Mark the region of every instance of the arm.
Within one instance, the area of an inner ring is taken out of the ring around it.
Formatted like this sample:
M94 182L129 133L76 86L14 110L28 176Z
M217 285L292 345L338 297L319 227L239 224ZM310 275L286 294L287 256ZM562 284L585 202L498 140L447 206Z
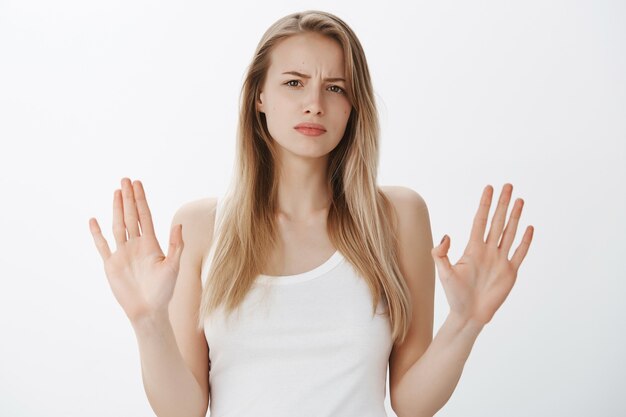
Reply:
M472 321L466 321L453 314L449 314L446 320L425 352L408 370L402 377L395 389L395 411L398 417L431 417L444 406L451 396L460 378L463 368L477 337L484 326Z
M409 188L396 186L386 186L383 190L392 203L396 214L397 223L394 227L398 242L398 264L408 288L412 306L410 323L405 339L401 342L397 341L394 345L389 358L389 383L390 397L392 408L397 411L396 396L396 387L401 378L408 370L424 353L433 340L433 327L435 280L435 265L431 256L433 245L428 208L423 198L417 193Z
M210 393L208 381L209 370L208 359L208 348L204 333L196 330L196 319L199 308L202 289L200 274L202 257L212 238L205 232L213 230L215 199L203 199L183 205L174 216L171 224L182 224L185 249L181 255L180 268L174 292L168 308L168 313L143 322L133 324L140 350L144 388L152 408L159 417L168 416L205 416L208 408Z
M534 230L532 226L527 227L520 244L509 261L508 255L514 239L523 205L522 199L516 201L504 230L507 210L512 191L512 185L505 184L496 208L488 235L485 240L485 232L493 191L491 186L485 186L478 211L475 216L469 242L461 259L453 266L447 256L451 241L446 235L439 245L432 249L431 254L435 262L440 280L450 307L450 314L434 339L422 356L412 362L405 373L401 373L393 389L394 410L399 417L413 417L432 416L448 401L458 382L465 363L480 331L491 319L511 291L517 276L517 272L530 246Z
M174 216L167 256L162 251L155 235L151 217L142 184L138 181L132 182L127 178L122 178L122 189L115 190L113 206L113 232L117 249L112 252L100 229L96 219L89 219L90 230L97 248L103 260L107 279L115 296L132 324L139 346L144 387L153 410L159 417L172 416L192 417L205 415L209 399L208 380L208 348L202 331L196 331L197 313L201 292L200 267L206 233L207 218L211 219L210 210L206 210L206 202L185 205ZM183 240L188 248L183 251Z
M205 416L207 408L208 397L186 364L177 345L173 329L167 314L163 314L156 317L133 323L139 347L144 388L151 406L157 416L161 417L172 416Z

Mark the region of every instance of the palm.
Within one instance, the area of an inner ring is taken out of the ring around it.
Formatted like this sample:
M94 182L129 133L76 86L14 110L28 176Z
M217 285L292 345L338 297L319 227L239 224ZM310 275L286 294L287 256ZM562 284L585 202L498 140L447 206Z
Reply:
M172 297L179 268L179 260L182 243L179 228L177 233L172 232L170 252L166 258L155 236L149 210L141 184L137 180L135 193L129 183L123 180L122 187L123 203L117 190L114 199L114 215L113 228L118 250L111 253L95 219L90 220L90 228L99 251L103 259L105 272L114 295L131 321L167 308L169 301Z
M485 241L484 236L492 195L492 188L488 185L483 192L480 206L476 214L469 242L462 256L455 265L450 265L447 255L450 243L449 239L444 239L441 244L433 249L432 253L435 260L441 281L449 303L451 312L467 320L471 320L483 325L488 323L509 294L515 282L518 269L526 254L532 239L533 228L529 225L519 246L510 261L507 256L513 242L524 200L517 200L512 210L507 227L503 230L506 214L512 191L512 185L506 184L501 195L493 219L489 234Z
M149 242L145 236L136 239L128 241L125 247L119 249L105 261L105 271L115 297L131 318L137 316L144 312L151 311L167 304L172 297L177 272L171 266L164 262L165 258L156 240Z

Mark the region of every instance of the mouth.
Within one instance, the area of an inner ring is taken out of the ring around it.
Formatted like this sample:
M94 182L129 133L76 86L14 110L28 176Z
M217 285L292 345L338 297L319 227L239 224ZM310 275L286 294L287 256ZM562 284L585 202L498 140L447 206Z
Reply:
M294 127L294 129L303 134L307 136L318 136L326 132L326 130L323 125L312 123L301 123Z

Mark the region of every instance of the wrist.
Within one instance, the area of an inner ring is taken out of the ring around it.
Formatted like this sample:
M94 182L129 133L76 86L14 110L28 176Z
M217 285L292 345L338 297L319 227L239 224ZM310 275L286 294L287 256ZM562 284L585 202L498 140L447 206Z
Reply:
M169 317L169 313L168 309L164 309L144 314L133 319L131 319L131 324L137 334L138 333L152 332L161 329L165 326L171 325Z
M484 327L484 324L479 322L472 318L468 317L462 316L456 313L450 312L447 319L449 321L457 328L465 333L473 334L477 336L481 332Z

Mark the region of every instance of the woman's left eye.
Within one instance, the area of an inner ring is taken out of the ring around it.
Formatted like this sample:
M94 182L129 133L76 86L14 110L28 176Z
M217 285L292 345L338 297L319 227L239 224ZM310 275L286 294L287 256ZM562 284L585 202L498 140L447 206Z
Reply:
M341 93L342 94L346 92L340 87L336 85L332 85L328 88L334 89L332 88L337 89L332 91L339 93Z

